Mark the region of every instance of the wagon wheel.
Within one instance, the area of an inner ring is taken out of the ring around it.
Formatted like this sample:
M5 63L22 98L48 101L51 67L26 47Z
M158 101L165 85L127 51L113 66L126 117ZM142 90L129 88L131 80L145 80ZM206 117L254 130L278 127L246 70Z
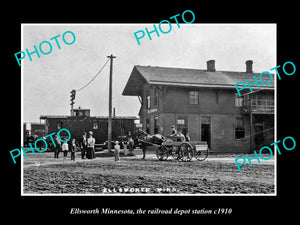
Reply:
M165 146L161 145L163 146L158 147L156 151L156 155L158 159L158 160L163 161L167 160L168 156L168 150Z
M194 154L196 159L199 161L204 161L208 156L208 150L209 152L208 146L206 150L195 150Z
M182 143L179 147L180 149L179 154L181 155L179 156L182 161L191 161L191 160L193 156L193 150L192 146L188 143Z
M180 147L178 146L172 146L171 152L173 159L179 160L181 157L180 151Z

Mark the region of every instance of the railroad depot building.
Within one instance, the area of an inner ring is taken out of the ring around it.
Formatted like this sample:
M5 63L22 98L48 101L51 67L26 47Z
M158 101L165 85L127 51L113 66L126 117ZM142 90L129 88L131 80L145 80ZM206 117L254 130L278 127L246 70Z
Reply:
M274 82L269 85L261 85L259 89L256 83L251 85L252 91L251 93L248 86L242 92L241 98L237 93L235 84L242 81L246 83L246 78L250 83L255 82L254 76L259 77L260 73L253 73L252 67L253 61L251 60L246 61L246 67L245 72L227 71L219 71L215 69L215 60L208 60L206 69L166 68L168 67L143 66L135 65L123 91L123 95L130 96L137 96L141 104L139 114L142 125L142 129L151 134L159 133L165 136L170 135L170 126L175 125L176 129L184 132L188 132L192 141L207 141L211 151L216 152L243 152L248 153L258 149L262 146L267 145L274 142ZM262 76L263 83L269 83L270 77L266 76Z

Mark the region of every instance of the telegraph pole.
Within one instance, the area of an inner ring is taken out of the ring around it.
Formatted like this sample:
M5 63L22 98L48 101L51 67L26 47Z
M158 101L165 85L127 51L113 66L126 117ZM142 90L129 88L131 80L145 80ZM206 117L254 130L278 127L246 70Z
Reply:
M111 146L112 130L112 81L113 63L113 58L116 58L116 56L113 56L112 53L109 57L108 55L107 58L110 58L110 69L109 86L109 110L108 127L108 150L111 150Z

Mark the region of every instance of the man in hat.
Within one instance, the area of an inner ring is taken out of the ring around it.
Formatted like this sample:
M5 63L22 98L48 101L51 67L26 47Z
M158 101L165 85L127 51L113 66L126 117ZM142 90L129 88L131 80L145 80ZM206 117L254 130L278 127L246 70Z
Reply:
M54 150L54 158L59 158L59 153L61 150L62 144L60 140L57 135L56 133L54 136L55 147L56 146Z
M171 128L171 132L170 136L176 136L177 134L177 132L174 125L172 125Z
M87 141L86 132L83 132L83 133L82 137L80 141L81 153L81 158L84 159L86 154L87 154Z

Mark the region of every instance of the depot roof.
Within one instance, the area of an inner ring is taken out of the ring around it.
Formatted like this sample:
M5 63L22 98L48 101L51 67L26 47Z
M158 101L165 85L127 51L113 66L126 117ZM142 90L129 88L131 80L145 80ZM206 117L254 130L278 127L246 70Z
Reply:
M247 78L250 83L255 82L254 75L259 80L260 73L250 73L231 71L212 71L197 69L177 68L165 67L149 66L145 66L135 65L133 69L125 87L122 94L134 96L141 95L142 87L145 84L162 85L173 86L190 87L213 88L235 88L235 84L239 82L245 82L246 84L246 88L250 89L249 88L246 82ZM262 89L274 89L274 82L269 85L260 85ZM270 82L270 78L267 74L262 76L262 80L265 84ZM257 84L250 85L252 89L258 89ZM274 76L272 73L273 81L274 81Z

